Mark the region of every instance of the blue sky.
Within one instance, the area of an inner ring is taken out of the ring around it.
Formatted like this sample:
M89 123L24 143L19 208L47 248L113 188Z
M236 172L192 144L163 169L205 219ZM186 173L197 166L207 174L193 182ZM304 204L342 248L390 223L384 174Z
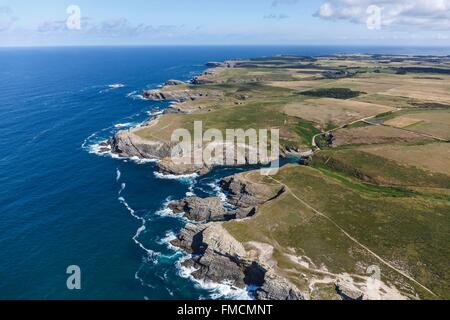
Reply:
M130 0L126 1L86 0L60 1L54 0L31 1L19 0L0 0L0 46L73 45L96 45L221 44L284 44L295 45L316 44L427 45L450 46L450 0L238 0ZM71 30L67 28L67 9L71 5L77 5L81 11L81 30Z

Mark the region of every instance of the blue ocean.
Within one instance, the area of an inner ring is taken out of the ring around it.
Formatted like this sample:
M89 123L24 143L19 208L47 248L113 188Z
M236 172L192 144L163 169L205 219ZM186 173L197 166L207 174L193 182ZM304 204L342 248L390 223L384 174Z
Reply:
M224 286L199 284L189 279L189 271L177 267L184 254L171 248L168 242L186 224L183 219L167 214L163 207L168 200L183 198L189 192L201 196L217 194L216 180L242 169L218 169L204 177L177 179L162 179L154 174L155 164L96 155L96 145L123 129L139 124L166 107L167 103L145 101L140 94L145 89L156 88L169 79L187 80L204 71L204 62L278 54L321 55L344 52L449 54L435 49L401 48L277 47L216 47L93 47L43 48L0 48L0 299L208 299L247 298L247 293ZM81 268L81 290L68 290L66 268L75 264Z

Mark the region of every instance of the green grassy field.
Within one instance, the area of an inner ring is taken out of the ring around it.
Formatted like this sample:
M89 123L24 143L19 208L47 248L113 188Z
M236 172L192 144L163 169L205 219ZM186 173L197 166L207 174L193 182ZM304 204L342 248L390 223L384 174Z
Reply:
M362 151L350 149L342 150L327 150L317 153L314 158L313 165L319 167L325 167L342 173L348 176L356 178L365 181L383 185L404 186L429 187L442 188L450 188L450 176L445 175L428 171L412 166L406 166L380 156L373 155Z
M343 183L342 179L313 168L290 166L282 170L276 177L306 202L332 219L356 239L388 261L394 264L434 291L442 298L449 297L449 283L448 260L450 253L448 246L450 200L441 200L407 192L392 191L390 187L362 188L356 183ZM225 225L232 235L243 242L255 241L268 242L279 250L277 261L281 269L294 267L284 254L289 252L309 257L316 266L324 265L332 274L346 272L363 274L366 266L379 263L375 258L351 241L330 222L316 214L296 200L293 196L286 194L275 201L263 206L253 219L243 222L230 222ZM432 298L428 294L400 275L381 264L384 280L394 283L408 293L412 285L424 297Z
M257 214L250 219L226 222L224 226L236 239L245 244L256 241L271 245L274 249L272 258L279 273L303 290L309 291L314 286L310 297L318 299L337 299L334 280L345 274L358 281L367 276L366 267L379 264L384 282L399 289L408 298L450 298L450 273L448 269L450 258L450 176L446 174L444 165L448 143L435 147L432 161L427 160L427 147L437 140L433 137L421 138L428 133L444 137L450 132L448 118L450 95L446 72L436 77L434 68L430 74L396 74L402 63L412 66L429 66L418 58L360 55L340 55L315 59L301 56L265 57L242 62L235 68L219 68L206 77L207 84L182 86L166 90L182 89L208 94L178 106L186 112L160 116L157 122L136 132L142 139L168 141L173 130L181 128L193 131L194 121L203 121L203 130L217 129L225 133L225 129L280 129L281 148L290 149L311 149L313 136L347 123L347 128L361 128L397 120L390 128L384 126L372 127L410 134L420 137L409 140L381 139L379 147L415 148L390 151L391 161L381 153L361 150L371 145L363 135L358 144L352 144L353 136L347 139L342 147L331 146L315 154L311 167L293 166L284 167L275 178L287 186L292 193L286 192L278 198L259 207ZM434 296L395 270L382 263L361 244L375 253L437 294ZM331 79L326 77L328 71L357 71L350 77ZM360 121L364 115L375 116L372 124ZM259 181L269 185L275 182L260 175ZM320 135L316 141L321 148L328 147ZM404 153L416 158L413 166ZM298 263L297 257L301 257L309 263ZM417 122L409 118L421 115ZM428 166L421 166L422 159L427 162ZM324 214L319 216L311 207ZM299 108L307 103L309 108ZM352 239L337 226L346 231Z

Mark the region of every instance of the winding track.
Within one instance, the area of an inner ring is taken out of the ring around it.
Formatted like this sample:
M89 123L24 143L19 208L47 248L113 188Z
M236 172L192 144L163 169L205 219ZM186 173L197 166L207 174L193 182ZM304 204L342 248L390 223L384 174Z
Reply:
M319 211L303 200L299 197L284 183L278 180L271 176L267 176L272 180L277 183L283 186L294 198L313 211L313 212L329 221L331 223L336 227L347 237L353 242L368 252L374 257L382 263L391 269L395 271L404 277L416 284L429 293L437 297L439 296L422 284L401 270L397 268L385 260L370 249L361 243L353 237L338 224L332 219L323 213Z
M340 129L342 129L346 127L347 126L352 125L358 122L363 122L370 125L378 126L382 126L389 127L402 130L408 132L414 133L421 136L434 139L435 140L442 142L449 142L449 140L443 138L428 134L414 131L403 128L387 125L383 123L375 123L368 121L371 119L377 117L375 116L369 116L352 122L333 129L325 132L322 132L313 136L311 144L313 148L314 148L318 151L322 150L319 147L316 142L316 138L322 135L331 133ZM400 108L398 108L392 113L398 112L402 110L404 110Z

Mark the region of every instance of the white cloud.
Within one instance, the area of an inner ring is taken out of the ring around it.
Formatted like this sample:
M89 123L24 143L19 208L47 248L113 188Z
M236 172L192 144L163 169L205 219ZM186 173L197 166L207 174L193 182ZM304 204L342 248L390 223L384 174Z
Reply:
M446 31L450 30L450 0L329 0L321 5L315 16L331 20L344 20L356 23L366 23L368 17L367 8L374 5L381 8L381 21L382 27L391 27L389 28L403 27L436 30L442 30Z
M14 14L13 10L9 7L5 6L0 6L0 32L3 31L9 30L14 24L18 19Z
M274 0L272 3L272 7L276 7L282 5L291 5L296 4L300 1L298 0Z
M51 20L41 23L35 30L40 33L53 34L67 33L92 36L113 37L127 36L128 37L135 37L145 35L151 36L152 35L157 35L170 34L183 26L162 25L154 26L141 23L142 24L134 24L124 17L111 18L97 23L92 19L84 16L81 21L81 30L68 30L65 20Z

